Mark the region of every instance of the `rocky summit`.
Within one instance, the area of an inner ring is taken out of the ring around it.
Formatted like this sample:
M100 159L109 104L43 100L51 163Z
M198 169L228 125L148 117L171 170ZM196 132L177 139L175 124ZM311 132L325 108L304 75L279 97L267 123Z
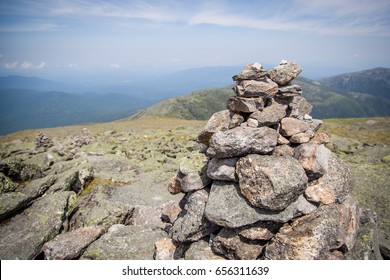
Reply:
M353 182L349 168L325 146L329 140L326 134L316 134L323 122L310 117L312 105L304 99L300 86L291 83L303 69L295 62L282 61L279 65L267 71L258 63L245 65L243 71L233 77L235 84L233 88L235 95L228 100L227 110L216 112L210 119L198 137L203 156L196 155L185 160L187 165L184 173L181 165L178 173L172 180L169 186L171 193L184 192L183 207L169 232L173 252L164 255L166 259L180 258L176 252L181 252L181 257L186 259L186 250L190 251L202 244L210 248L197 255L197 259L213 259L218 256L227 259L270 259L274 260L315 259L353 259L376 258L378 250L370 247L371 242L367 241L365 250L358 233L362 231L360 219L367 220L367 210L361 208L352 194ZM156 246L156 255L162 255L160 247Z
M377 259L388 253L388 247L378 245L376 228L378 219L374 211L362 208L352 194L354 179L347 165L324 145L331 139L327 134L317 132L323 122L310 117L312 106L302 95L301 87L292 83L302 68L295 62L283 61L273 69L266 70L258 63L246 65L241 73L234 76L233 96L227 100L227 109L214 113L206 124L198 122L168 119L133 121L131 125L125 121L81 127L52 129L41 132L20 132L12 142L0 141L0 259L128 259L179 259L192 260L227 259Z

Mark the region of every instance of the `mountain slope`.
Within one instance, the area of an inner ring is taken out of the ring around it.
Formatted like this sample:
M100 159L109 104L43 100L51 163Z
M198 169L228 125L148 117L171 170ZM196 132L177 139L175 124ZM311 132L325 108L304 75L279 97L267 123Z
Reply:
M346 91L357 92L361 92L370 94L374 96L383 98L390 99L390 68L382 68L377 68L350 73L347 73L323 79L320 82L325 85L332 88L341 90Z

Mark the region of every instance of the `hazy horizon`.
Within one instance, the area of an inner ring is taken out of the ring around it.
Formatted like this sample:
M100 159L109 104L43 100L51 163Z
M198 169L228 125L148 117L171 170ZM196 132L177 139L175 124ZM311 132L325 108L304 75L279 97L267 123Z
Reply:
M357 0L340 1L336 0L254 1L231 1L227 0L211 1L101 1L81 0L66 1L62 0L44 1L3 0L0 4L0 76L15 75L34 76L58 81L97 80L105 79L114 81L125 82L133 75L160 75L193 68L205 67L242 66L247 63L258 62L268 66L277 65L281 59L296 60L303 68L302 76L313 79L378 67L390 67L388 52L390 45L390 2L383 0L364 2Z

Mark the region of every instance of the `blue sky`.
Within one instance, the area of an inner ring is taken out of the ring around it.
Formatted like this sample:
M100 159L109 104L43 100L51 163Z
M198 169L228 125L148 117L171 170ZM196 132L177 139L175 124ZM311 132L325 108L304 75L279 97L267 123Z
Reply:
M60 0L40 1L0 0L0 75L19 74L54 78L69 75L124 75L131 72L170 72L182 69L207 66L233 66L256 62L272 65L278 64L281 59L296 60L303 68L307 77L321 76L376 67L390 67L390 0L373 0L369 1L351 0L232 1L224 0L176 1L172 0L138 1Z

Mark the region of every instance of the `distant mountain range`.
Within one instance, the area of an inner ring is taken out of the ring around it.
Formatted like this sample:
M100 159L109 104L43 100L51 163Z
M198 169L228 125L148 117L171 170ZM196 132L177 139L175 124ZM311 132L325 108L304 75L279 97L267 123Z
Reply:
M230 87L233 83L231 77L240 71L242 67L206 67L181 71L173 74L153 77L146 76L132 82L95 89L94 93L88 93L80 94L80 87L38 78L18 76L0 77L0 135L26 129L51 127L76 124L109 121L127 117L133 115L132 118L151 118L168 117L190 119L207 119L215 112L225 109L227 99L234 94ZM300 85L303 89L303 94L314 107L312 115L317 118L332 118L390 116L390 68L376 68L374 69L340 75L316 81L298 77L294 82Z

